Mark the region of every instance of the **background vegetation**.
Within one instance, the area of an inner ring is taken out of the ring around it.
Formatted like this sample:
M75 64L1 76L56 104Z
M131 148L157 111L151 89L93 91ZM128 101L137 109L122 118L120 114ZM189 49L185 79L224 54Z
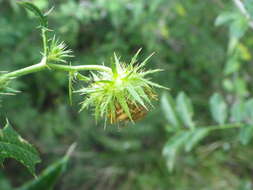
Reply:
M88 110L78 114L80 97L74 94L74 106L68 105L67 85L68 79L64 73L42 72L21 78L10 85L14 88L23 92L13 96L5 96L1 99L0 118L2 125L7 117L14 128L24 137L35 145L41 154L43 161L37 169L40 171L53 161L63 156L67 148L74 142L78 144L67 170L55 188L60 190L105 189L160 189L193 190L197 189L210 190L245 190L252 189L252 158L253 154L251 141L253 108L251 99L252 89L252 52L253 42L252 29L248 29L250 22L235 6L232 1L220 0L155 0L151 1L141 0L35 0L36 5L45 11L54 6L49 18L49 24L76 54L71 64L109 64L114 51L122 55L123 59L128 60L139 48L143 48L142 57L146 57L153 52L157 52L147 67L164 69L166 71L156 74L154 81L171 88L170 95L165 94L161 89L158 93L161 100L143 121L125 126L110 126L104 131L103 122L97 124ZM34 16L17 5L15 0L0 0L0 70L15 70L38 62L40 58L38 52L42 50L36 22ZM12 160L7 160L0 172L0 187L7 190L11 185L16 187L33 178L25 169ZM253 13L250 1L245 1L249 14Z

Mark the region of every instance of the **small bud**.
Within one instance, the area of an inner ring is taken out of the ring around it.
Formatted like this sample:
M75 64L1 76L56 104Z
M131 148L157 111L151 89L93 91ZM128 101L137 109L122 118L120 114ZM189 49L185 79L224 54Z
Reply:
M63 42L58 42L60 41L55 38L55 37L55 35L51 41L48 53L47 60L50 61L61 62L66 63L66 58L71 57L73 57L72 52L72 50L67 49L67 47L65 43Z

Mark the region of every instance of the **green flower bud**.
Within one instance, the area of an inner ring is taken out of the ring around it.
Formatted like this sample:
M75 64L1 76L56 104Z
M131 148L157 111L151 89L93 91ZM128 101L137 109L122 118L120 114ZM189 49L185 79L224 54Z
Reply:
M58 42L60 41L55 38L55 37L55 35L51 41L48 53L47 58L48 61L61 62L66 63L66 61L65 59L69 57L73 57L72 52L72 50L67 49L67 47L65 43L63 42Z
M90 107L94 108L95 118L99 119L100 117L105 118L106 122L108 120L112 123L117 123L127 121L131 121L133 122L145 116L150 106L152 106L151 101L153 99L155 99L156 95L152 87L166 88L150 81L151 80L145 77L148 75L162 70L159 69L145 71L143 68L146 64L149 59L152 55L145 59L142 63L138 64L137 61L137 57L140 51L140 49L132 59L130 63L128 64L120 61L118 57L114 53L114 59L111 73L106 72L102 72L92 73L92 82L86 87L78 91L85 96L85 100L82 102L82 106L81 110Z

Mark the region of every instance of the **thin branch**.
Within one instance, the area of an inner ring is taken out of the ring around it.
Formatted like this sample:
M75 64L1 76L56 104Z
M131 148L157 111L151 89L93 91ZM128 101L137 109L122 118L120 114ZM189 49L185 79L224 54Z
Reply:
M253 30L253 21L251 21L251 19L250 15L247 11L244 5L241 0L233 0L233 2L234 2L236 6L240 11L249 21L249 25Z
M233 0L238 9L242 12L241 13L245 15L247 19L248 18L249 20L250 16L248 12L247 12L245 8L243 3L239 0Z
M64 65L58 64L46 63L46 57L43 57L40 63L30 66L14 71L7 73L2 75L2 77L12 77L14 78L32 73L33 73L44 70L48 68L61 71L69 72L73 71L73 72L86 70L90 70L101 71L110 73L112 72L111 68L101 65L79 65L75 66L69 65Z

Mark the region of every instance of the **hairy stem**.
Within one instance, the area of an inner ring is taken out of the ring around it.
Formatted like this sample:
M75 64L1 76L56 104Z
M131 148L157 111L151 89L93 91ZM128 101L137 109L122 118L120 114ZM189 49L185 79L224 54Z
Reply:
M32 73L34 73L42 70L46 68L47 68L46 62L46 58L43 58L40 63L27 67L14 71L4 74L3 76L12 78L12 77L14 78L25 75Z
M47 29L46 28L42 28L42 38L43 42L44 56L47 56L48 52L47 51L48 44L47 43L47 33L46 35Z
M29 74L44 70L49 68L57 71L74 72L78 71L89 70L102 71L110 73L112 72L110 68L105 66L99 65L80 65L76 66L64 65L58 64L46 63L46 57L44 57L41 61L40 63L27 67L14 71L5 74L2 76L7 77L14 78Z
M74 66L66 65L56 64L52 64L48 63L49 68L55 69L56 70L69 72L72 71L76 71L89 70L102 71L110 73L112 72L110 68L105 66L99 65L82 65Z

